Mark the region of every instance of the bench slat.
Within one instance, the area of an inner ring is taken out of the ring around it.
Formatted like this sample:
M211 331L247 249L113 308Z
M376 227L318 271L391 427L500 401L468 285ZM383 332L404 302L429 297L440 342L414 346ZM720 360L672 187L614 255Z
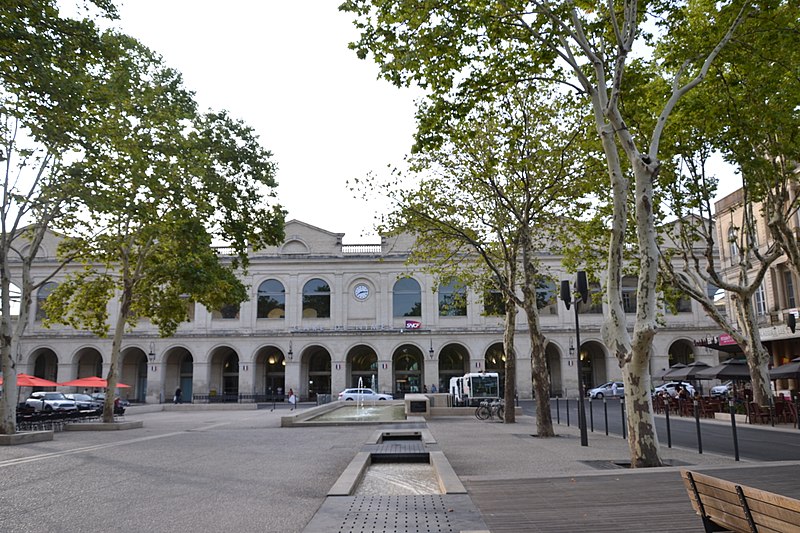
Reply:
M759 533L800 533L800 500L738 484L703 474L682 470L681 475L692 505L698 515L706 517L716 524L737 531L750 532L751 528L743 506L736 492L737 485L740 487L749 507L751 515Z

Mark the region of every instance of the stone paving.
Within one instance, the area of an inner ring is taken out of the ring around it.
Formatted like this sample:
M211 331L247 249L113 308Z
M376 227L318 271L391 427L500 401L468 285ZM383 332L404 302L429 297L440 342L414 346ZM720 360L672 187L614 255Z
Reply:
M144 428L111 432L66 432L57 434L53 441L0 448L0 530L6 533L53 531L67 533L220 531L289 533L304 531L325 501L327 492L375 431L375 426L280 428L280 416L291 414L286 408L243 411L184 411L146 412L131 408L126 419L143 421ZM576 427L557 426L558 437L547 439L534 438L535 422L531 417L519 416L517 424L509 425L491 421L481 422L471 417L434 418L426 424L440 449L465 485L496 480L531 480L557 477L609 475L595 465L629 459L625 440L590 432L588 448L581 447ZM675 464L689 464L706 468L747 467L728 458L679 448L663 449L664 456ZM464 513L476 509L466 494ZM617 476L637 475L629 471L618 471ZM484 516L492 510L479 509Z

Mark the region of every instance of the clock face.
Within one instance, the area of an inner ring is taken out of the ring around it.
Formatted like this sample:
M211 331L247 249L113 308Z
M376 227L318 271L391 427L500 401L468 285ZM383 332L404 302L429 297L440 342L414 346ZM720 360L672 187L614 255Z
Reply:
M369 295L370 291L368 286L364 284L358 284L354 289L354 295L357 299L361 300L365 300Z

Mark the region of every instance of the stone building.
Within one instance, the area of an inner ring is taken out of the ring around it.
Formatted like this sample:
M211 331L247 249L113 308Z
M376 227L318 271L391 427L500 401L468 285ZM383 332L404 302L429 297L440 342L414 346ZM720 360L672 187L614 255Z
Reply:
M407 392L447 388L450 378L467 372L502 371L503 365L502 333L503 317L488 298L452 282L435 286L434 277L406 265L411 242L406 238L383 238L379 244L342 245L342 236L295 220L286 224L284 244L252 255L245 281L250 288L250 301L213 311L194 304L190 309L190 320L180 326L172 338L160 338L156 328L145 320L124 337L120 381L132 386L119 392L132 401L151 402L170 401L176 388L182 388L184 401L268 401L292 388L303 399L312 399L361 384L400 396ZM582 376L587 387L620 377L619 367L601 341L602 304L580 306L581 348L576 348L574 314L558 299L557 284L565 275L558 256L542 255L542 261L552 280L541 282L541 325L545 331L552 395L577 396L578 356L582 362ZM18 348L19 370L60 382L82 377L106 374L112 341L65 327L43 328L38 304L53 287L45 284L39 292L25 337ZM651 371L658 372L677 362L688 363L695 359L716 365L718 352L696 346L696 341L719 331L695 303L683 301L676 314L664 310L664 327L656 337ZM517 317L516 355L518 359L516 381L519 398L531 398L530 349L523 313ZM57 242L54 235L47 240L36 266L49 267ZM629 313L635 310L636 285L633 277L625 280L625 306Z

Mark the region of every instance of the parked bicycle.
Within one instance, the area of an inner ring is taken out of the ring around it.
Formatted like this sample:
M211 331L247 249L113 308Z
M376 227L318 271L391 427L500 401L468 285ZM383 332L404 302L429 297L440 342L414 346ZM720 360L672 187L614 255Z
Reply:
M475 412L475 415L478 420L487 420L496 417L502 421L504 418L504 399L492 400L494 401L485 400L481 401Z

